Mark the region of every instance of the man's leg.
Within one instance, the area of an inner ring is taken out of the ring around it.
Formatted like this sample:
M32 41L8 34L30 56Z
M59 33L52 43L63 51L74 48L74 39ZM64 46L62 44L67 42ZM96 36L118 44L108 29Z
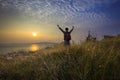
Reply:
M64 46L70 46L70 41L66 41L65 39L64 44Z

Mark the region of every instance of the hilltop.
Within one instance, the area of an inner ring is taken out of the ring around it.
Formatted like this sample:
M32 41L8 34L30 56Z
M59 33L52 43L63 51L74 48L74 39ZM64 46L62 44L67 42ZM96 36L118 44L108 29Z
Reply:
M74 44L70 47L66 48L61 45L56 45L55 47L51 48L47 48L43 50L40 50L36 52L23 52L23 55L20 57L18 56L11 59L0 59L0 80L119 80L120 78L120 40L103 40L101 41L91 41L85 42L81 44ZM21 53L14 53L14 55L18 55ZM23 57L26 56L28 57Z

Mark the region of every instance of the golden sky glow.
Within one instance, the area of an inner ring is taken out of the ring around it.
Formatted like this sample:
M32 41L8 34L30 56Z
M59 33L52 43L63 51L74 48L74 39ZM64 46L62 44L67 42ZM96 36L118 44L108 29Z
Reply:
M14 22L10 22L10 23L3 26L3 29L0 30L0 42L5 43L3 42L7 43L5 42L10 43L24 43L39 42L45 42L43 41L48 42L60 41L60 38L62 41L63 37L62 39L62 34L56 26L57 25L52 25L44 23L38 23L40 24L32 23L22 22L12 21Z

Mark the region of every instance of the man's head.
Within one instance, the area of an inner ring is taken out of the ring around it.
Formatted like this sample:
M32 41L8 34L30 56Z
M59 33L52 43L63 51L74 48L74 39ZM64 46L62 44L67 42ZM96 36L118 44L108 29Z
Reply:
M66 32L68 32L69 28L65 28Z

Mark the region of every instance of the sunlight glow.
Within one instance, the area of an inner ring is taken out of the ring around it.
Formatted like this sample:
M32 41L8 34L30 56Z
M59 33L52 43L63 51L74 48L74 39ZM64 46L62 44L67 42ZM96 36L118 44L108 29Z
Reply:
M34 44L32 44L31 48L30 46L30 51L37 51L39 49L38 45Z
M38 34L34 32L33 34L32 32L33 37L36 37L37 35Z

